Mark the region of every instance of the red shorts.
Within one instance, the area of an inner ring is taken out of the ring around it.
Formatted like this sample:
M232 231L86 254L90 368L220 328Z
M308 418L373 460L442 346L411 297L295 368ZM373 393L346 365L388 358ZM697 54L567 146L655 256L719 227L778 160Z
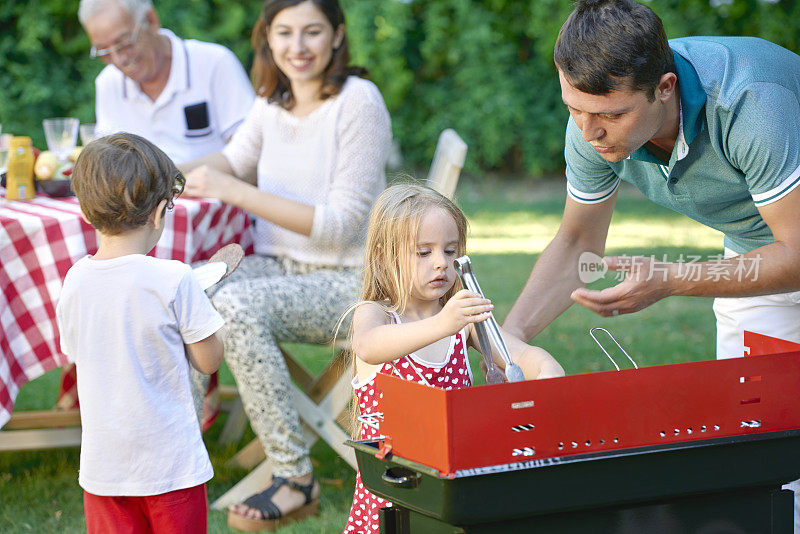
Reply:
M88 534L122 534L130 533L185 534L206 533L208 508L205 483L194 487L151 496L130 497L98 496L84 491L84 513Z

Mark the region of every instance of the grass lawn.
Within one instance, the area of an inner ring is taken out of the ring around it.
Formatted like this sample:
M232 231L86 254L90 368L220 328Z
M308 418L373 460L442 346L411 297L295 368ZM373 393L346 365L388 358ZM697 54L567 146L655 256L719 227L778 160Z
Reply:
M504 318L524 284L537 255L556 232L565 196L563 182L508 182L467 177L461 180L457 199L471 222L471 235L468 246L478 280L486 294L495 304L498 321ZM641 367L713 358L715 329L710 299L669 298L633 315L606 319L573 305L534 341L548 350L561 362L568 374L606 370L613 368L588 334L589 327L602 326L611 331ZM77 484L78 448L44 451L0 453L0 533L84 532L81 491ZM623 189L614 214L606 254L628 255L643 254L678 259L681 254L707 257L721 252L722 235L653 204L631 189ZM327 445L318 444L311 450L316 473L323 485L320 516L280 531L287 534L341 532L348 514L355 474ZM224 415L205 436L216 475L208 486L210 500L214 500L246 473L226 468L223 464L253 436L249 430L240 443L223 447L215 441L224 423ZM15 406L18 410L51 408L55 400L58 381L58 369L24 386ZM319 371L331 357L328 350L298 346L310 371ZM210 532L228 532L225 515L211 510L209 518ZM613 279L596 281L591 287L603 287L616 283ZM222 369L222 383L234 383L227 369ZM472 353L471 361L476 368L478 357Z

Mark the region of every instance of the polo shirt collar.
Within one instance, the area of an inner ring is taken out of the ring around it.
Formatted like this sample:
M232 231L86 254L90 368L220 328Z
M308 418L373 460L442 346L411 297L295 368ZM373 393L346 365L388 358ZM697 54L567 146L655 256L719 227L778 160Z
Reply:
M679 126L679 130L675 145L676 161L680 161L688 155L689 148L686 140L684 128L684 116L682 103L679 100L679 115L680 121Z
M707 95L702 86L695 70L689 62L673 50L673 54L678 78L683 125L681 128L686 144L690 144L693 140L703 129L703 122L701 112L707 102Z
M184 41L178 37L171 31L162 27L159 31L159 35L164 35L170 39L171 47L171 61L170 74L167 83L154 104L158 104L162 102L169 101L173 95L180 91L189 89L191 85L191 79L189 71L189 62L188 53ZM137 83L123 75L123 85L122 90L124 99L133 98L150 100L148 96L143 93Z

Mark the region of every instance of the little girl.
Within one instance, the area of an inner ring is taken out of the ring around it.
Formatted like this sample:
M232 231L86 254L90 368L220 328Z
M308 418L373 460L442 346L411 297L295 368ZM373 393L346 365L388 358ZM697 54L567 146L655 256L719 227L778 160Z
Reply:
M449 200L430 188L409 184L400 184L388 188L378 198L371 212L366 247L361 301L355 310L352 324L351 345L355 360L355 375L353 385L361 422L360 439L374 439L380 436L379 422L382 415L375 410L382 393L374 387L376 373L392 374L427 385L448 389L467 387L473 383L466 348L471 346L479 350L474 324L488 318L493 307L490 301L473 292L461 289L453 264L455 259L465 254L467 222L462 212ZM564 375L563 369L545 350L531 346L502 332L513 360L521 367L526 378L544 378ZM378 510L392 504L370 493L363 485L358 473L353 503L344 533L379 533ZM503 358L497 353L492 356L499 368L504 368Z

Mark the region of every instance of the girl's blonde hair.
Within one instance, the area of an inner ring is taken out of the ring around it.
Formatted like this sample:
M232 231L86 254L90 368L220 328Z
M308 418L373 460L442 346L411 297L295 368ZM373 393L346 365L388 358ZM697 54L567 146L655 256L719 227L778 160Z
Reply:
M414 255L419 224L424 213L431 208L438 208L451 215L458 229L457 257L466 254L467 221L460 209L450 200L429 187L410 183L403 183L389 187L377 198L370 215L364 262L364 273L360 301L372 301L386 306L389 310L401 312L405 310L411 290L414 272L412 260ZM446 302L461 288L458 282L442 297L442 302Z
M401 313L405 310L411 290L414 272L412 260L414 256L419 225L422 216L429 208L439 208L451 215L458 229L457 257L466 254L467 221L460 209L450 200L431 188L411 183L403 183L389 186L376 200L370 214L363 269L363 282L359 301L348 308L339 321L337 332L345 318L360 305L366 302L376 302L388 311L396 311ZM354 440L360 438L360 426L358 422L359 409L356 401L352 401L350 408L350 433ZM461 288L458 280L441 299L444 304ZM356 372L355 355L349 352L354 376ZM353 334L352 321L349 328L349 339Z

